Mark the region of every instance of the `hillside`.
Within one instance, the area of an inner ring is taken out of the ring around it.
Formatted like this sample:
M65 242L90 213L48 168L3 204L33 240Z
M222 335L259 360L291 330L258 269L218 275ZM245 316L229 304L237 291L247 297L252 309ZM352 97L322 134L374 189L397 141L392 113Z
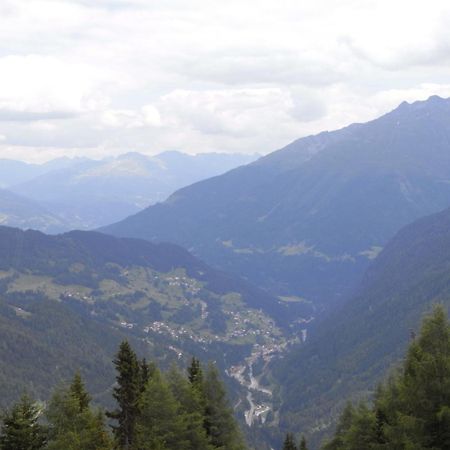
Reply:
M284 361L278 361L272 368L278 383L282 386L283 406L282 410L283 426L292 429L314 429L316 434L328 432L346 399L366 397L373 392L378 382L397 364L410 340L416 335L423 313L430 312L432 303L443 303L448 310L450 306L450 208L440 213L423 218L403 228L389 243L373 263L365 275L357 294L341 309L315 327L306 344L291 352Z
M0 159L0 188L6 188L18 184L23 183L40 176L51 171L66 168L73 164L76 164L82 161L82 158L71 158L64 157L60 158L54 159L42 164L30 163L8 159Z
M448 149L450 134L450 100L432 96L428 101L401 104L397 109L373 121L363 124L355 124L340 130L300 139L286 147L246 166L177 191L166 202L151 207L114 225L104 228L106 232L119 236L139 237L150 240L175 242L184 246L209 263L228 271L238 273L276 293L329 304L347 297L357 284L368 265L390 238L403 226L420 217L440 210L450 205L450 156Z
M273 310L276 299L243 281L212 269L178 246L171 244L154 244L133 239L119 239L98 233L77 231L55 236L49 236L39 232L0 227L0 314L2 345L0 349L0 372L2 405L16 398L18 393L26 387L33 395L46 398L49 388L68 376L79 366L85 375L96 396L102 396L112 383L111 378L102 376L110 367L111 356L118 342L127 335L150 360L154 358L166 365L173 359L185 361L192 353L203 359L215 359L222 370L243 362L255 346L272 348L285 342L282 329L290 313L287 308Z
M69 226L59 217L48 210L39 203L4 189L0 189L0 225L15 227L19 227L23 229L39 229L50 233L61 232Z
M10 184L9 188L16 193L39 202L70 224L70 228L84 229L95 228L121 219L159 201L163 201L176 190L199 180L223 173L235 167L255 160L257 155L226 154L214 153L194 155L174 151L162 153L152 157L137 153L127 153L114 158L95 160L85 158L76 160L62 167L55 166L53 170L44 170L51 164L42 165L40 174L24 181L18 175L15 182Z

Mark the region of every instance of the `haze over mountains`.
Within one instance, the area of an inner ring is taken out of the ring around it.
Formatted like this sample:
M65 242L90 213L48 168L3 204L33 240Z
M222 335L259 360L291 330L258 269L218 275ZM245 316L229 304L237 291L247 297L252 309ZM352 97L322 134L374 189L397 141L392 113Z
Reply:
M274 153L220 175L228 162L231 168L242 156L204 155L193 157L171 151L152 158L133 153L106 160L59 160L49 172L37 175L34 167L22 166L21 182L0 191L1 219L22 228L30 226L54 232L74 225L93 226L163 198L178 185L187 185L207 172L220 174L179 189L166 200L99 230L105 232L79 231L52 236L0 226L0 305L4 346L2 360L12 360L21 345L27 346L26 358L0 370L7 403L18 392L11 380L32 381L32 392L45 398L50 385L66 376L77 364L84 370L93 392L100 401L111 380L102 376L109 371L111 350L125 335L145 353L164 364L179 358L183 362L190 354L217 360L236 396L236 412L249 431L253 449L277 448L285 431L302 430L315 450L324 434L330 433L345 400L370 396L378 382L399 359L423 313L437 300L449 304L450 258L450 146L450 100L432 97L425 101L401 104L397 109L371 122L303 138ZM45 382L45 366L52 365L65 353L68 362L57 369L50 383ZM95 362L85 348L96 348L100 358ZM81 348L72 348L80 335ZM44 329L51 328L49 340Z
M434 97L410 104L405 102L392 112L365 124L354 124L340 130L300 139L284 148L248 165L177 191L165 201L104 229L107 233L159 241L171 241L183 245L208 262L224 270L240 274L277 294L300 297L328 305L348 296L356 286L364 271L386 243L401 227L421 216L440 210L450 205L450 154L448 150L450 139L450 100Z
M85 158L62 158L40 165L7 160L0 161L0 182L3 187L35 203L35 209L27 212L24 204L20 219L7 213L6 204L0 203L1 223L7 225L38 229L51 232L95 228L121 219L149 205L163 200L178 188L223 172L256 159L258 155L228 154L212 153L193 156L173 151L151 157L136 153L128 153L115 158L96 160ZM50 214L58 219L46 222L42 216L39 223L34 217ZM41 214L36 211L37 204L42 208ZM31 220L27 224L27 213Z
M431 310L433 304L441 303L448 309L450 305L450 208L442 212L420 219L400 230L375 260L366 273L356 295L340 310L318 325L310 336L308 344L291 352L283 362L279 362L273 367L279 385L283 387L283 416L286 428L313 429L319 436L331 428L337 411L341 409L348 399L364 398L373 393L377 385L398 362L407 345L417 333L423 315Z

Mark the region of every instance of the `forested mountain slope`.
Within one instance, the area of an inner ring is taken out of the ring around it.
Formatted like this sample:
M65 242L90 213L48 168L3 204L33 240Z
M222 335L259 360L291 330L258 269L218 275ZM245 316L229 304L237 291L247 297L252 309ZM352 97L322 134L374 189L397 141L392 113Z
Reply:
M251 164L177 191L166 202L151 207L123 221L105 228L106 232L116 235L179 243L212 264L226 270L244 275L250 280L279 294L292 295L328 304L347 296L357 284L365 269L386 243L401 227L420 217L440 210L450 205L450 151L450 100L432 96L428 101L401 104L397 109L373 121L301 139Z
M94 232L72 232L52 237L39 232L0 227L0 320L1 324L0 369L0 391L3 404L17 398L18 393L25 388L40 398L46 398L49 388L80 368L96 396L102 396L111 385L112 379L104 375L109 369L113 349L124 336L131 340L150 358L154 358L167 365L171 359L185 359L193 354L206 359L215 359L223 370L248 355L253 345L276 342L282 335L281 328L289 312L273 311L276 299L241 280L212 269L178 246L171 244L155 244L134 239L120 239Z
M210 153L195 155L190 155L180 152L172 151L153 156L136 153L127 153L119 156L95 160L85 158L76 160L66 166L48 170L32 178L22 181L20 176L8 187L16 193L39 202L69 223L71 229L91 229L120 220L152 204L164 200L176 190L192 183L227 171L238 166L255 160L258 155Z
M441 303L450 308L450 209L441 212L421 219L405 227L392 239L367 271L356 295L338 311L315 327L306 344L293 351L282 361L277 362L272 369L277 381L282 387L282 426L291 429L314 431L317 435L330 429L338 412L346 400L370 396L378 383L400 359L409 341L416 335L421 318L436 303Z
M64 222L61 218L49 211L39 203L4 189L0 189L0 225L4 225L14 227L19 227L23 229L30 229L28 228L39 229L51 233L60 232L67 228L68 224Z

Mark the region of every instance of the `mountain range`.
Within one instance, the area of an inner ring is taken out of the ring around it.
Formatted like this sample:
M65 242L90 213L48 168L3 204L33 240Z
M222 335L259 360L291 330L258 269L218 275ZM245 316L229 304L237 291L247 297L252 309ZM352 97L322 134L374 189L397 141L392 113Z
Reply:
M425 101L403 103L395 110L371 122L351 125L339 130L299 139L286 147L252 163L177 191L164 202L150 207L118 223L105 227L103 231L119 236L137 237L157 241L172 241L185 247L209 263L224 270L239 274L276 294L328 306L347 298L356 287L365 270L391 237L403 226L422 216L438 211L450 205L450 151L450 101L434 96Z
M103 374L110 373L111 355L119 340L127 337L142 353L166 366L175 360L185 361L192 353L202 359L216 359L234 393L239 416L244 417L256 448L276 448L286 431L306 432L310 448L317 448L322 437L331 433L346 399L370 398L379 382L396 366L409 342L413 339L421 319L435 301L450 306L450 101L434 96L425 101L404 104L374 121L300 139L274 153L224 173L223 155L203 156L212 173L217 160L217 176L191 184L190 177L206 173L199 158L172 152L150 158L133 153L106 160L57 161L55 168L0 191L0 210L3 224L14 219L17 227L32 227L54 232L74 225L97 226L112 218L161 200L157 189L175 190L177 185L187 185L164 200L99 231L75 231L55 236L0 226L0 336L4 344L0 349L0 358L8 363L0 366L0 384L5 404L18 396L18 387L26 386L33 394L46 399L50 387L80 366L96 399L101 402L114 381ZM52 367L52 379L46 380L47 367Z
M205 360L214 359L223 370L242 362L250 353L255 344L271 346L284 341L282 329L289 312L274 308L278 300L237 278L212 269L175 244L155 244L134 239L120 239L94 232L77 231L55 236L0 226L0 332L2 340L0 355L1 404L5 406L25 390L41 399L48 397L50 387L65 380L78 368L82 371L99 400L114 381L103 374L110 370L111 358L119 341L126 338L134 342L147 358L156 360L165 366L175 360L188 361L193 354Z
M67 228L69 225L57 215L51 212L39 203L5 189L0 189L0 225L5 225L27 229L36 229L51 233L59 232Z
M127 153L114 158L106 158L99 160L84 158L60 158L40 165L8 160L0 160L0 185L12 192L30 200L59 219L59 226L42 224L38 227L35 221L27 224L25 219L20 223L11 218L10 222L1 202L0 211L4 217L3 224L28 228L35 228L45 231L67 231L71 229L92 229L121 219L149 205L163 200L178 188L208 177L223 173L232 168L255 160L258 155L212 153L191 155L175 151L161 153L152 157L137 153Z

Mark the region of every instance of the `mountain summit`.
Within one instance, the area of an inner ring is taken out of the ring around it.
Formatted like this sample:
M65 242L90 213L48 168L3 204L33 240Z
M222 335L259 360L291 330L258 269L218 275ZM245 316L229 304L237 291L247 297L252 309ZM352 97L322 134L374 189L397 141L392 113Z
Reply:
M377 119L364 124L354 124L342 129L300 139L277 151L248 165L177 191L166 202L153 206L104 230L116 235L175 242L188 248L213 265L240 274L278 294L329 304L349 294L356 285L369 262L374 259L385 244L401 227L421 216L441 210L450 204L450 101L434 96L425 101L403 103L395 110Z

